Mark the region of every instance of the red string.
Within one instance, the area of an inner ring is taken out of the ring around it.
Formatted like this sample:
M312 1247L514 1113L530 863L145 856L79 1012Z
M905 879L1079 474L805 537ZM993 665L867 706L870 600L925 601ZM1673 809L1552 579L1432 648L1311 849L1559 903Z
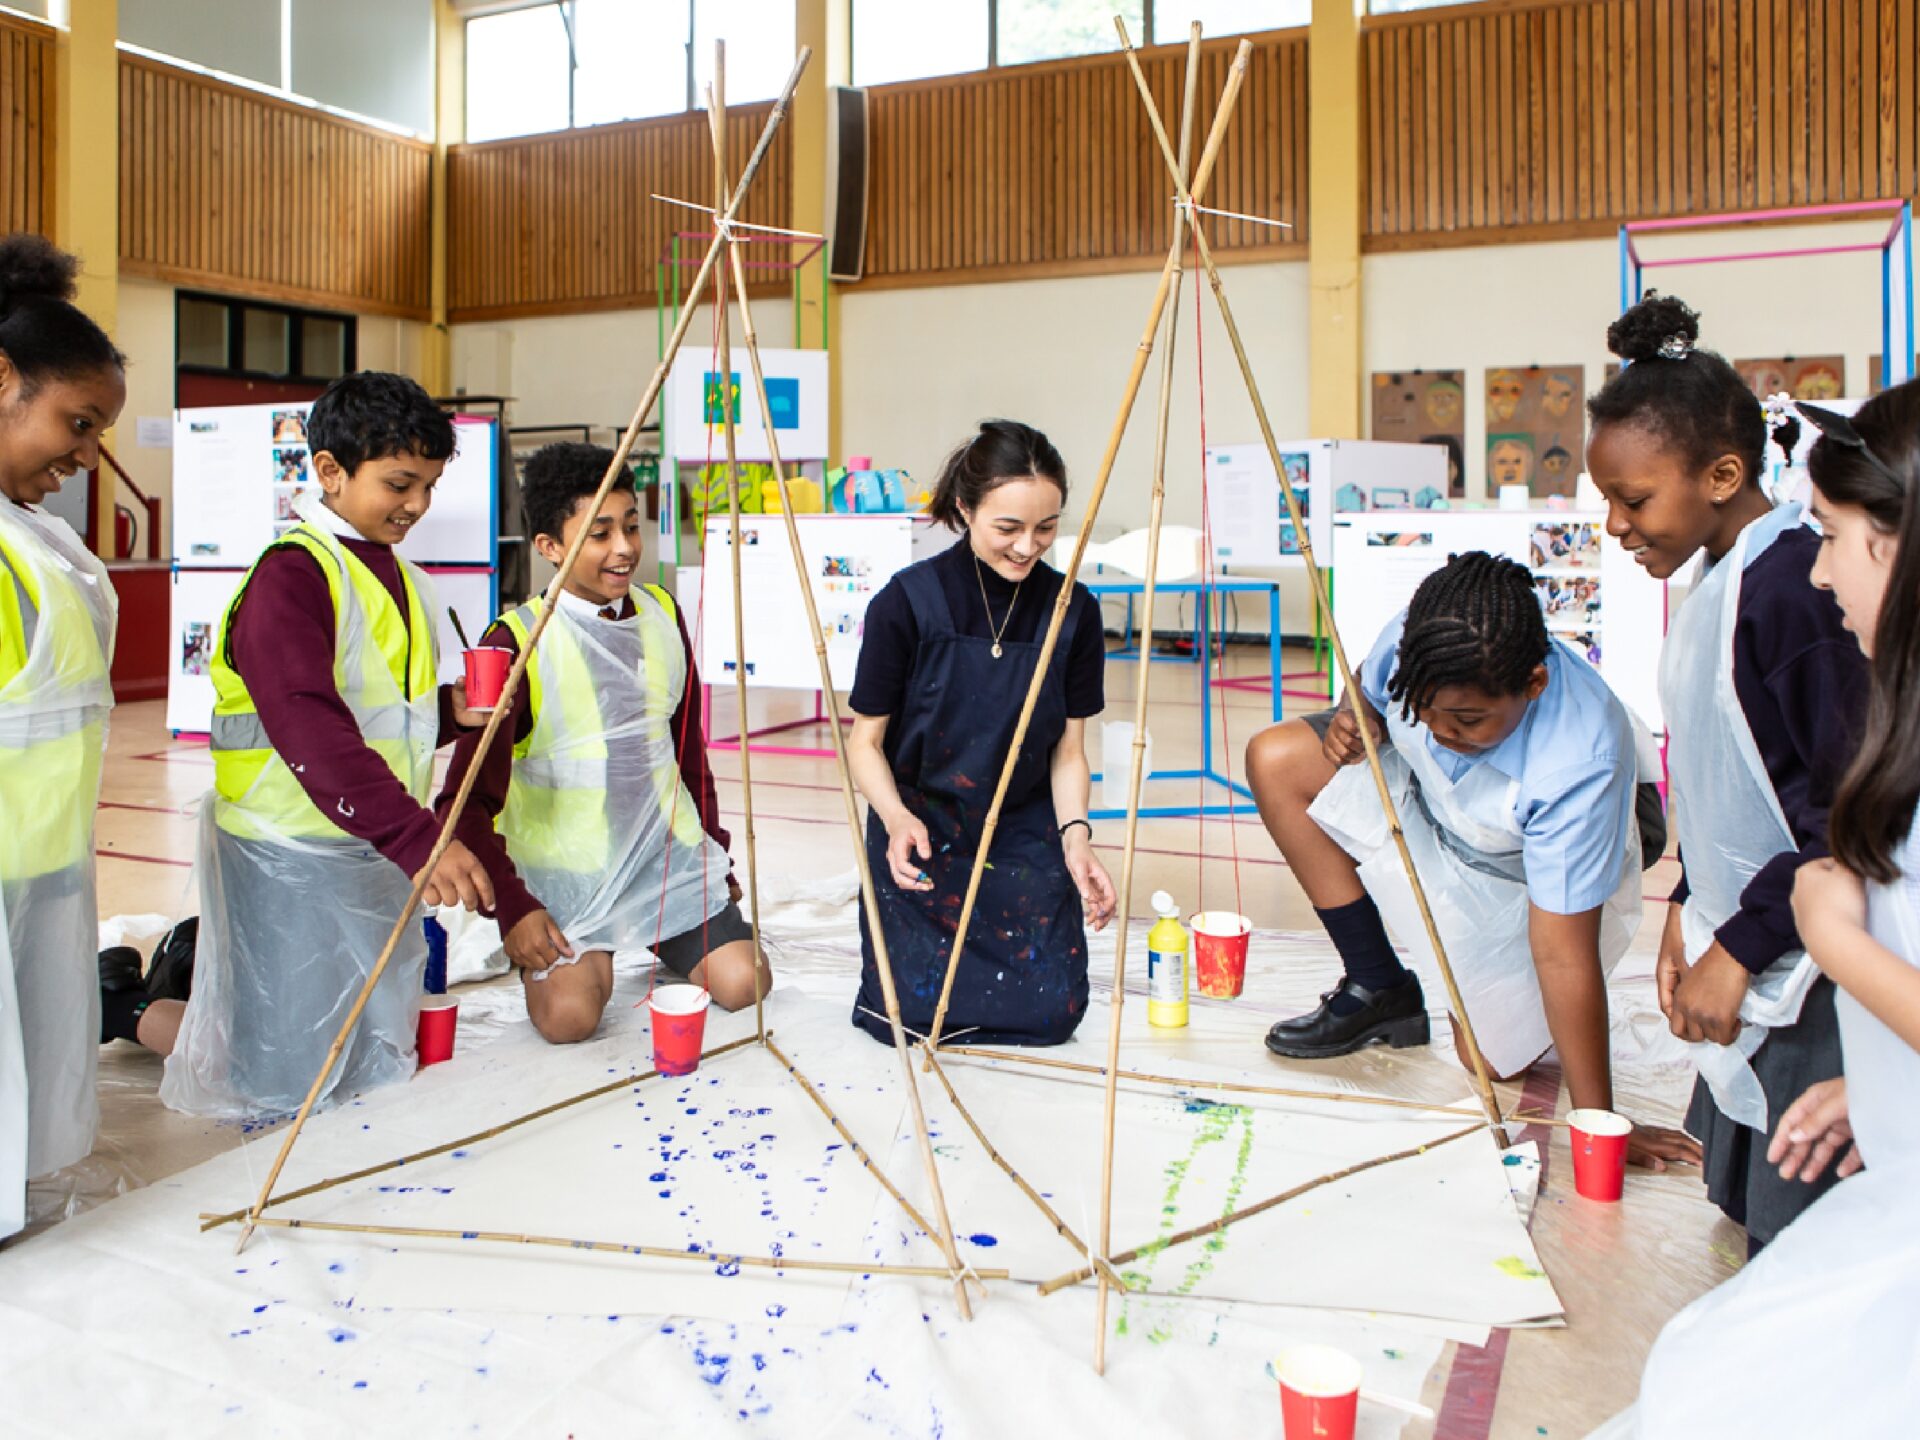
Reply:
M1200 600L1210 621L1214 578L1214 551L1207 477L1207 450L1206 389L1204 370L1204 334L1198 225L1192 235L1196 370L1197 376L1202 512L1202 587ZM1233 783L1232 753L1227 697L1223 690L1220 706L1222 746L1225 770L1236 912L1245 914L1241 891L1241 871L1237 840L1236 794ZM1198 909L1204 910L1205 834L1205 788L1209 780L1202 778L1197 868L1201 879L1197 889ZM1203 687L1211 683L1208 672L1214 657L1209 654L1199 657ZM1221 643L1218 664L1219 677L1225 679L1225 646ZM1211 649L1211 624L1202 624L1202 636Z

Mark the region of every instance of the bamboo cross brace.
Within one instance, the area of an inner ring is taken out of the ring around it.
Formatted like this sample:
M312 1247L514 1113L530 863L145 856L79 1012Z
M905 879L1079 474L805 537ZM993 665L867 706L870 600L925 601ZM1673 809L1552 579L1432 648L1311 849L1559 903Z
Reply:
M786 474L775 429L769 418L765 428L769 456L782 502L780 507L812 640L838 766L844 807L892 1039L906 1083L908 1100L939 1229L929 1231L939 1242L953 1272L957 1306L964 1319L972 1319L972 1310L909 1048L902 1028L900 1006L871 871L864 844L857 800L853 789L839 703L807 564L786 485ZM741 314L743 337L762 416L773 416L759 351L743 261L739 248L729 242L727 251ZM716 164L724 164L723 136L713 130Z
M1504 1148L1508 1142L1488 1070L1403 831L1400 816L1387 784L1377 745L1333 615L1330 596L1292 487L1283 484L1279 487L1295 532L1316 603L1324 614L1338 675L1363 742L1369 768L1448 994L1451 1008L1459 1022L1479 1097L1498 1142ZM1278 444L1202 225L1196 221L1193 227L1195 243L1244 382L1266 448L1278 474L1284 474ZM1179 199L1189 207L1199 198L1189 193L1135 51L1121 25L1122 48Z
M1113 1072L1118 1080L1163 1086L1198 1094L1211 1092L1258 1095L1266 1097L1354 1104L1462 1118L1481 1118L1474 1112L1447 1105L1353 1092L1328 1092L1236 1082L1188 1079L1120 1069ZM1107 1067L1047 1057L948 1044L941 1047L939 1054L1009 1062L1091 1075L1107 1074ZM1535 1121L1517 1115L1508 1118L1526 1123L1556 1123L1551 1121Z
M634 1086L660 1074L655 1068L598 1086L568 1098L547 1105L490 1128L413 1153L327 1179L275 1196L269 1202L269 1208L476 1144L574 1106ZM758 1037L747 1037L704 1051L701 1062L713 1060L757 1042ZM202 1231L248 1218L249 1210L243 1209L220 1214L203 1216Z
M581 525L550 582L534 624L507 674L499 701L482 731L475 763L469 766L425 864L415 877L401 913L349 1011L284 1138L237 1241L236 1253L245 1246L271 1197L280 1174L369 999L418 910L428 880L447 851L482 767L479 762L490 750L528 666L587 539L590 527ZM693 318L697 298L713 273L724 242L725 226L720 225L691 284L687 304L650 379L593 498L589 513L596 513L610 493L657 398ZM723 219L731 221L769 148L812 52L804 45L768 116Z
M718 351L731 532L731 575L740 769L751 950L753 955L756 1035L764 1043L766 1031L760 969L764 962L760 942L755 821L751 773L751 746L748 740L748 694L743 611L742 537L736 426L731 385L731 362L727 267L721 266L715 280L715 295L720 317ZM726 132L725 41L716 39L714 79L708 91L712 127L717 137L715 156L716 214L728 212L729 184L725 163L724 140Z
M421 1239L494 1242L633 1255L644 1258L696 1262L709 1265L754 1267L778 1271L799 1270L853 1274L945 1278L949 1272L939 1267L817 1260L777 1256L755 1256L663 1247L623 1242L589 1240L521 1233L335 1222L276 1216L260 1218L256 1223L268 1227ZM973 1269L972 1273L982 1279L1009 1280L1010 1272L1005 1269Z
M1110 1250L1119 1053L1124 1010L1127 946L1137 851L1137 832L1146 753L1146 729L1158 563L1165 497L1165 472L1181 297L1182 259L1189 212L1175 210L1169 254L1173 282L1167 310L1155 436L1143 610L1143 636L1136 688L1117 932L1104 1085L1099 1211L1099 1257ZM1198 90L1201 27L1196 20L1190 26L1177 173L1183 185L1187 177ZM1099 1274L1094 1321L1094 1372L1104 1374L1108 1308L1112 1284L1110 1266Z
M941 992L927 1047L937 1047L988 856L1019 753L1047 675L1091 535L1153 347L1179 257L1170 250L1125 385L1122 400L1096 474L1088 504L1042 643L1034 671L982 829ZM1229 121L1245 80L1252 46L1242 39L1236 51L1193 186L1194 193L1203 194L1214 169Z
M1116 1266L1127 1264L1150 1252L1156 1252L1221 1231L1233 1224L1288 1202L1314 1190L1366 1171L1421 1155L1487 1128L1486 1121L1477 1121L1472 1125L1420 1145L1354 1164L1304 1182L1276 1195L1171 1236L1110 1257L1111 1263ZM1039 1285L1039 1293L1044 1296L1090 1278L1093 1272L1086 1267L1055 1277Z
M929 1051L929 1067L944 1088L954 1108L972 1131L988 1155L1041 1212L1059 1236L1079 1254L1089 1254L1088 1246L1019 1172L998 1151L962 1101L952 1083ZM1103 1277L1119 1284L1119 1276L1097 1256L1093 1259L1103 1272Z

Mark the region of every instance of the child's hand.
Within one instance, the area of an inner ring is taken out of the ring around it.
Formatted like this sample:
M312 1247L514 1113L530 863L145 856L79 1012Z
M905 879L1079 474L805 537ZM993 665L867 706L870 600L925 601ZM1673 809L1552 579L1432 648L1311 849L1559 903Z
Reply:
M1670 904L1656 962L1656 982L1658 1002L1661 1013L1671 1021L1674 993L1688 969L1684 956L1683 904Z
M1699 1141L1681 1131L1635 1124L1628 1138L1627 1163L1657 1172L1665 1171L1672 1162L1698 1166L1702 1164L1703 1150Z
M739 881L733 872L729 871L726 882L729 899L735 905L740 904L744 897L744 892Z
M1793 1103L1782 1116L1767 1152L1768 1161L1777 1165L1783 1179L1816 1182L1836 1153L1843 1155L1834 1173L1841 1179L1864 1168L1850 1125L1845 1078L1840 1077L1814 1084Z
M931 859L930 837L924 823L903 808L899 818L887 825L888 833L887 858L893 881L903 890L924 892L933 889L933 882L911 857L916 853L921 860Z
M478 711L468 708L465 681L463 677L449 686L454 722L463 729L474 730L484 728L492 711Z
M513 966L532 971L544 971L560 958L573 959L575 952L546 909L539 909L526 915L512 927L503 942L506 955Z
M472 911L491 910L494 905L494 893L490 878L477 858L465 844L456 839L452 841L431 874L422 895L423 904L438 906L457 906Z
M1672 1032L1681 1039L1691 1042L1707 1041L1725 1046L1733 1043L1743 1025L1738 1015L1751 981L1751 973L1716 940L1692 967L1684 971L1673 991L1668 1013Z
M1792 897L1795 922L1803 943L1809 943L1810 950L1820 947L1821 940L1839 929L1864 929L1867 921L1866 891L1860 878L1833 859L1823 858L1803 864L1797 872Z
M1323 744L1323 753L1326 759L1337 767L1343 767L1363 761L1366 755L1365 745L1350 706L1343 705L1333 717ZM1383 743L1384 733L1377 716L1370 714L1369 718L1376 745Z

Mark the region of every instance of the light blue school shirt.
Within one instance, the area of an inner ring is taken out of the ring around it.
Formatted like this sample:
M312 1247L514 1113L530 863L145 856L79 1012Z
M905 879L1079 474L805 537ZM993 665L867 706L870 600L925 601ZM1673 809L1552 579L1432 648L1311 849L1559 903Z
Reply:
M1634 814L1637 761L1632 725L1625 708L1593 667L1556 641L1547 656L1548 684L1514 733L1491 750L1471 757L1441 747L1423 722L1415 730L1443 774L1457 782L1473 764L1487 764L1518 784L1513 812L1522 834L1522 855L1530 902L1549 913L1575 915L1603 904L1619 886ZM1384 716L1394 704L1386 692L1407 618L1404 609L1383 631L1361 667L1362 694Z

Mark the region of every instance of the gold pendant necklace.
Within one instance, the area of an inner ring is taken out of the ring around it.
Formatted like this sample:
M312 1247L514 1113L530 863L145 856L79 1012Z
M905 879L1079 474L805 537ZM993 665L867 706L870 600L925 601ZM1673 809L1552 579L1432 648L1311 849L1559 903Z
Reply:
M998 626L994 625L990 604L985 590L979 557L975 553L976 581L979 586L993 642L990 653L994 659L1001 658L1003 653L1001 641L1017 603L1022 581L1016 583L1014 594L1005 615Z

